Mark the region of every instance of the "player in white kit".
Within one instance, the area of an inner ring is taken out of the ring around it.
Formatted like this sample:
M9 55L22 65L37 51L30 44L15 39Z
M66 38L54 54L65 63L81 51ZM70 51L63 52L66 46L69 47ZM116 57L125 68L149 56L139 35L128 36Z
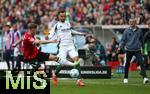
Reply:
M58 48L58 56L64 59L68 59L67 58L68 55L76 64L76 62L80 62L78 53L76 49L75 48L74 42L73 41L72 34L81 35L87 35L84 33L82 33L72 30L70 23L65 21L66 17L66 13L65 10L60 10L58 13L57 17L59 18L57 19L58 21L55 25L53 29L54 32L49 36L51 37L56 36L59 41ZM62 65L58 65L56 69L54 70L56 71L52 71L53 84L56 86L57 84L57 76L62 67ZM82 80L81 81L81 76L80 74L77 81L77 85L80 86L84 86L84 84ZM79 65L75 67L75 68L79 70L79 74L80 72L80 63Z

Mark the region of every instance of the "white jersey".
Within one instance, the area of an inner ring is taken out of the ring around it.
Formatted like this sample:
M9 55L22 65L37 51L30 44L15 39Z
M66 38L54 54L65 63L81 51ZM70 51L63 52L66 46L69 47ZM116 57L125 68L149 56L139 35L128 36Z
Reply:
M74 46L72 35L72 32L70 23L66 22L62 23L63 22L57 22L54 27L54 34L58 37L56 38L60 41L59 45L60 47L63 46Z
M63 22L57 22L53 28L52 27L52 32L50 32L49 39L58 39L59 41L59 46L58 51L59 49L58 57L66 59L68 55L72 58L77 57L78 55L78 53L76 49L75 48L74 42L73 39L72 34L77 35L83 35L83 34L72 29L71 30L71 26L70 23L66 22L62 23Z

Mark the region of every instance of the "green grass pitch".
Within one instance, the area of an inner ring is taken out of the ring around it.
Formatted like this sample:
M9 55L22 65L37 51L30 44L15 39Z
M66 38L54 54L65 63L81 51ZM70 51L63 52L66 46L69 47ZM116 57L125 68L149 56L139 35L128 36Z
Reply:
M53 86L51 82L50 87L50 94L150 94L150 83L149 83L145 85L143 84L143 80L141 76L139 75L139 71L131 71L133 72L129 72L129 83L127 84L123 84L122 82L123 78L123 74L118 74L114 72L114 74L111 79L84 79L85 85L87 86L83 87L80 87L76 86L76 81L74 79L70 79L66 80L59 79L59 82L57 87ZM148 77L150 77L150 71L147 71Z

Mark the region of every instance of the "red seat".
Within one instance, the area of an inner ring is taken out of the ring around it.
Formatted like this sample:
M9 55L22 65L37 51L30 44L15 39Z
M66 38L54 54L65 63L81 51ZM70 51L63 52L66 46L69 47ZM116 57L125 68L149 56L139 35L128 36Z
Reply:
M118 61L110 61L112 62L107 62L107 65L111 67L112 69L116 69L120 64L120 62Z
M129 70L132 71L136 71L137 69L137 63L134 62L130 64Z

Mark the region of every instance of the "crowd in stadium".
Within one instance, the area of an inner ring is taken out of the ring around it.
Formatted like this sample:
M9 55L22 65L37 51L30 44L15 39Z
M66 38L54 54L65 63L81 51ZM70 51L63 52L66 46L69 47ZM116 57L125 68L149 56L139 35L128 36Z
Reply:
M61 8L65 8L67 12L66 11L66 15L68 15L67 20L72 22L71 23L74 25L93 25L97 24L114 25L118 25L127 24L128 21L130 17L134 17L137 19L137 23L140 24L146 24L148 21L150 17L150 6L148 2L148 0L1 0L0 3L0 10L1 8L0 14L1 16L0 21L0 25L8 21L12 22L10 23L14 23L16 22L24 28L26 28L28 22L34 22L38 24L42 24L42 23L46 24L52 21L56 16L57 10Z
M140 1L142 0L130 0L129 2L125 2L125 0L119 0L115 2L117 3L112 2L115 0L111 0L113 1L108 3L109 4L104 5L104 12L105 18L104 16L103 24L108 25L121 25L128 24L128 22L129 18L133 17L136 18L137 22L137 24L147 24L150 17L149 12L150 14L150 5L148 4L148 0L143 0L143 2Z

